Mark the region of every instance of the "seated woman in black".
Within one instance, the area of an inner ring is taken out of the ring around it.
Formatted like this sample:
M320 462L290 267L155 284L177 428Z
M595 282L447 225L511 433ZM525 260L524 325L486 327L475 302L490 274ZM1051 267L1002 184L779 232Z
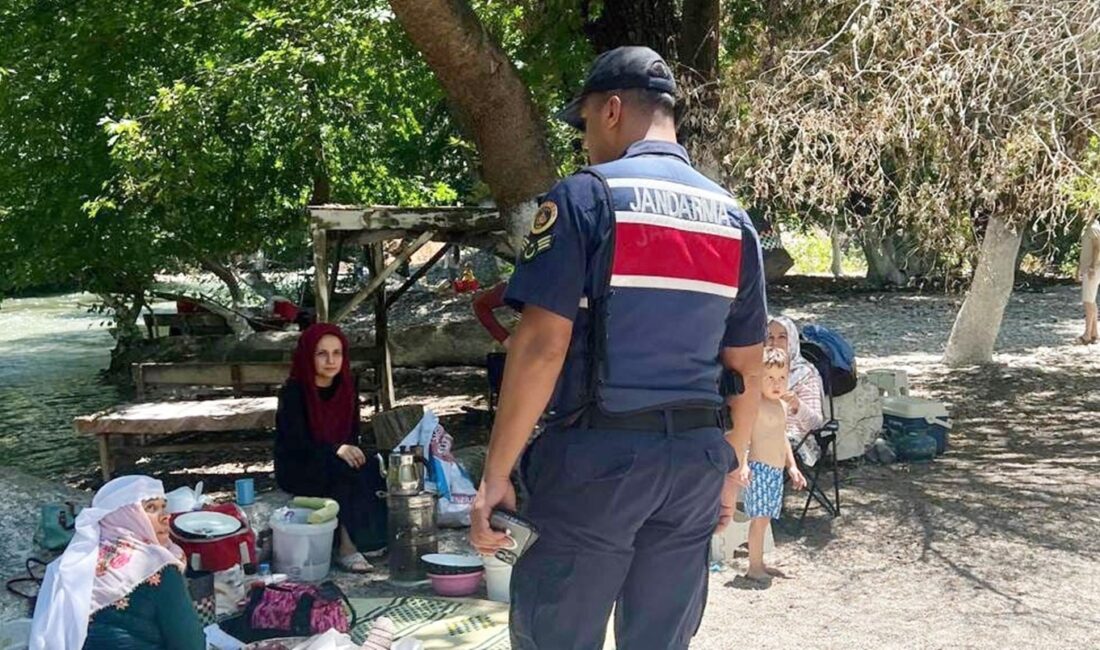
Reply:
M340 504L337 565L346 570L361 573L370 571L372 567L364 556L382 552L386 544L386 505L376 494L386 489L376 457L364 453L360 446L358 395L350 369L347 338L339 328L330 324L315 324L301 334L295 353L290 377L280 392L276 422L275 465L276 482L281 489L294 495L332 498Z

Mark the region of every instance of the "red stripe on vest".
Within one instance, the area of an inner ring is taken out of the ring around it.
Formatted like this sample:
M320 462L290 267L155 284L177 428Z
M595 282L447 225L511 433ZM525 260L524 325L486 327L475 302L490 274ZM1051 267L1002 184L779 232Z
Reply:
M741 240L732 238L647 224L629 223L617 223L612 275L648 276L709 282L738 289L741 261Z

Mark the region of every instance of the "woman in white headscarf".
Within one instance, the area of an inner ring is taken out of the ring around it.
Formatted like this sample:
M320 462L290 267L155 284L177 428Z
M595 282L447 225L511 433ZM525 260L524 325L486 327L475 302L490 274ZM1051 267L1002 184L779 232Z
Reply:
M801 356L799 333L796 325L792 319L782 316L770 318L768 329L767 346L786 350L790 359L789 382L789 392L781 398L787 407L787 435L792 447L799 447L797 452L807 465L815 465L820 456L820 450L812 436L807 438L807 434L821 427L824 423L822 404L823 392L823 382L816 368Z
M204 632L190 599L182 573L184 567L182 550L170 541L162 482L145 476L129 476L110 481L97 492L91 506L78 514L74 537L61 557L49 565L36 605L30 644L31 650L205 650Z

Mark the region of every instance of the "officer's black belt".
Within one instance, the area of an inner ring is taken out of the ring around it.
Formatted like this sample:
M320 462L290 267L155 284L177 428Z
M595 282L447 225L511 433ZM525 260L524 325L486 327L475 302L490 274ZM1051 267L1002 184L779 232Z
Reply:
M647 432L675 433L704 428L725 427L720 411L712 408L690 408L682 409L651 411L626 415L614 415L603 413L592 413L587 419L587 429L624 430Z

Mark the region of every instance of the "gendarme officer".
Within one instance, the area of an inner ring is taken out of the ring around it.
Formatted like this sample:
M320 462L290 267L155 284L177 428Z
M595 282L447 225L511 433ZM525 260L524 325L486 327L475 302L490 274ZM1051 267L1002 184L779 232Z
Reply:
M720 521L729 521L734 481L748 478L735 459L743 457L757 409L766 309L760 248L750 220L728 192L693 169L674 132L674 76L659 55L644 47L624 47L602 54L592 65L581 94L558 117L583 132L591 166L558 183L542 200L504 299L523 313L510 345L500 401L471 528L471 542L484 553L505 545L504 535L489 528L488 515L493 507L513 508L516 499L508 476L547 405L547 429L525 452L521 470L531 495L524 514L538 526L541 538L515 565L511 585L511 634L514 649L600 649L613 605L618 646L629 650L686 648L700 621L706 598L709 541ZM722 365L743 375L746 390L734 400L734 427L727 440L718 385Z

